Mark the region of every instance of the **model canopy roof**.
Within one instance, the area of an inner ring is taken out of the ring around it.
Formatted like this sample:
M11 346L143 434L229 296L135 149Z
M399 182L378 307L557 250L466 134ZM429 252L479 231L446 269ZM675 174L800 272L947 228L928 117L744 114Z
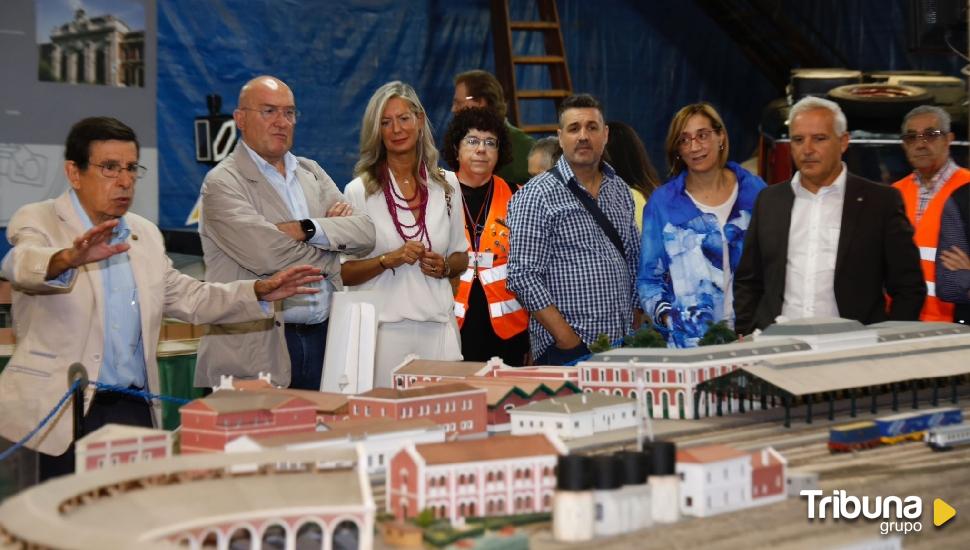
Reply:
M766 327L761 333L767 336L787 336L791 337L804 336L815 336L865 330L865 326L858 321L848 319L827 317L817 317L779 322Z
M394 400L400 400L465 392L479 392L483 390L460 382L417 387L406 389L376 388L358 395L357 397L364 398Z
M793 339L774 339L768 342L755 341L681 349L655 348L620 348L593 355L589 361L580 364L603 362L626 363L633 362L637 363L672 364L688 364L735 359L742 360L781 353L811 350L811 346L804 341Z
M803 396L838 390L873 386L923 379L957 376L970 373L970 334L919 340L906 340L853 349L848 349L802 356L767 358L757 364L745 366L731 374L699 384L698 388L706 391L728 384L749 385L761 381L784 391L793 396Z

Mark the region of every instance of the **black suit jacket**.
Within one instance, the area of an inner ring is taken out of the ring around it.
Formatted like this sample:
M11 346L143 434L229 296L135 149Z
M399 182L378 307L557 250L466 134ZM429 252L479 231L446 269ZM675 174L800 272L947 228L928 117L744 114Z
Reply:
M920 266L919 252L913 241L914 231L906 216L901 195L895 188L875 183L849 173L847 177L834 277L834 292L840 316L867 324L888 320L917 320L926 294L926 288ZM791 213L795 197L790 181L768 187L759 194L745 238L743 253L735 275L734 290L735 327L738 334L747 334L770 325L781 312L784 299ZM887 314L884 294L891 298L891 305Z

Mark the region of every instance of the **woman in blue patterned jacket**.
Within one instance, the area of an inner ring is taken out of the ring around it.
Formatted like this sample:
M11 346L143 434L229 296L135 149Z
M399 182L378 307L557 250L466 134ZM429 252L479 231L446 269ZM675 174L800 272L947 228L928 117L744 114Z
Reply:
M638 292L644 312L653 319L655 328L666 338L670 347L695 347L711 325L724 319L733 327L733 275L741 256L744 234L748 228L755 199L766 183L734 162L728 162L729 140L722 118L709 103L697 103L682 108L672 120L665 143L666 155L672 178L652 194L644 210L641 254L638 276Z

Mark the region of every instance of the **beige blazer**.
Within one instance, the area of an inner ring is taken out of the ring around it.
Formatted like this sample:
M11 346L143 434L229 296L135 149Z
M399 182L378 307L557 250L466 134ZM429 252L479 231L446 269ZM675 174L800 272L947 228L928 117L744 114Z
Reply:
M45 279L51 256L70 245L85 230L66 192L56 199L26 205L15 213L7 229L8 240L14 245L12 271L3 274L11 280L13 288L13 311L18 347L0 376L0 435L10 440L19 440L38 424L68 389L67 370L72 363L79 362L86 366L90 380L97 380L104 349L104 296L99 263L89 264L74 271L68 287L51 286ZM129 256L140 304L141 325L149 390L158 394L160 387L156 357L161 321L166 316L197 324L226 320L243 320L269 317L256 299L251 282L220 285L202 283L175 270L165 253L163 239L156 226L140 216L129 213L124 217L131 230ZM69 400L58 416L28 443L28 447L54 456L63 453L71 442L73 406ZM161 403L155 402L152 409L156 426L160 426ZM94 388L89 385L85 400L85 411L89 407Z
M316 220L329 239L332 248L324 249L294 240L277 229L274 224L292 220L292 215L283 199L265 178L242 145L238 143L235 150L206 175L202 188L202 211L200 229L207 280L219 282L252 279L295 265L308 264L319 267L337 290L342 290L339 254L345 253L362 255L372 251L375 241L375 227L367 215L327 218L326 211L334 202L346 200L333 181L316 162L299 156L296 175L306 198L310 216ZM226 325L211 325L201 340L195 379L195 386L214 386L219 384L221 375L232 375L238 378L254 378L261 372L269 372L275 385L288 386L291 378L290 358L286 349L281 306L277 305L276 319Z

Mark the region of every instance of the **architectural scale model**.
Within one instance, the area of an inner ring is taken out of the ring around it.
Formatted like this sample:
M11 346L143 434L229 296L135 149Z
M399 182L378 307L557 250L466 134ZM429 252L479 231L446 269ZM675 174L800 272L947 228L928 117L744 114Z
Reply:
M366 456L366 464L369 475L381 475L385 473L387 464L392 456L409 444L437 443L446 441L445 427L427 419L416 419L398 420L390 418L367 418L341 421L328 431L280 435L242 436L228 443L225 448L226 452L249 452L275 449L288 450L298 450L324 448L345 449L353 449L359 444Z
M234 379L231 375L222 375L220 385L213 388L215 392L226 390L261 391L284 394L305 399L313 403L316 408L317 424L318 430L323 430L333 423L349 418L347 408L348 394L341 393L273 387L268 373L260 373L257 379L251 380Z
M402 419L427 418L440 425L444 426L449 438L474 436L485 437L487 416L486 390L459 383L452 383L406 389L376 388L362 394L349 397L348 405L350 418L379 418Z
M638 404L636 400L628 397L593 393L582 393L561 397L551 398L510 410L511 424L511 434L516 435L524 435L536 433L548 433L557 435L560 439L567 440L580 437L588 437L600 432L636 427L641 416L637 413Z
M180 447L182 454L201 452L221 452L231 440L246 435L283 435L316 431L316 408L311 401L279 392L218 391L180 407L182 421Z
M454 524L466 517L485 517L551 511L556 481L555 469L558 456L567 453L565 446L554 436L542 434L525 436L499 435L484 439L413 445L408 445L391 459L386 484L386 510L399 519L414 517L423 510L430 509L436 518L446 518Z
M554 397L563 397L582 392L576 384L568 380L552 379L547 380L522 378L466 377L460 382L470 386L487 390L487 428L490 433L507 432L511 429L510 412L514 409ZM443 380L438 382L420 382L421 385L429 386L453 382Z
M784 500L786 496L785 482L787 462L781 454L769 447L753 453L741 451L725 445L711 445L677 450L677 472L681 479L681 495L680 506L682 514L704 517Z
M77 440L75 444L75 454L76 460L75 471L79 474L91 470L123 464L156 460L173 457L174 435L171 431L116 424L107 424L101 428Z
M486 362L452 362L421 359L414 355L409 355L394 371L393 379L394 387L403 389L420 384L445 380L460 381L476 378L519 379L549 381L569 381L575 383L577 379L577 370L572 367L551 366L533 367L511 367L504 364L500 358L494 357Z
M312 450L179 456L157 461L134 463L57 478L24 491L0 503L0 545L39 548L137 548L144 549L268 547L288 549L349 547L372 548L375 507L361 450Z
M740 379L757 378L780 391L770 395L796 397L841 389L906 382L914 379L945 378L970 373L970 364L960 359L970 348L970 327L950 323L888 322L865 326L855 321L833 318L812 318L778 323L769 327L749 341L687 349L621 348L597 354L577 365L580 387L585 391L621 395L642 400L647 414L654 418L697 418L780 405L779 400L772 405L768 399L752 399L751 389L745 392ZM888 360L892 361L893 368L885 368Z

